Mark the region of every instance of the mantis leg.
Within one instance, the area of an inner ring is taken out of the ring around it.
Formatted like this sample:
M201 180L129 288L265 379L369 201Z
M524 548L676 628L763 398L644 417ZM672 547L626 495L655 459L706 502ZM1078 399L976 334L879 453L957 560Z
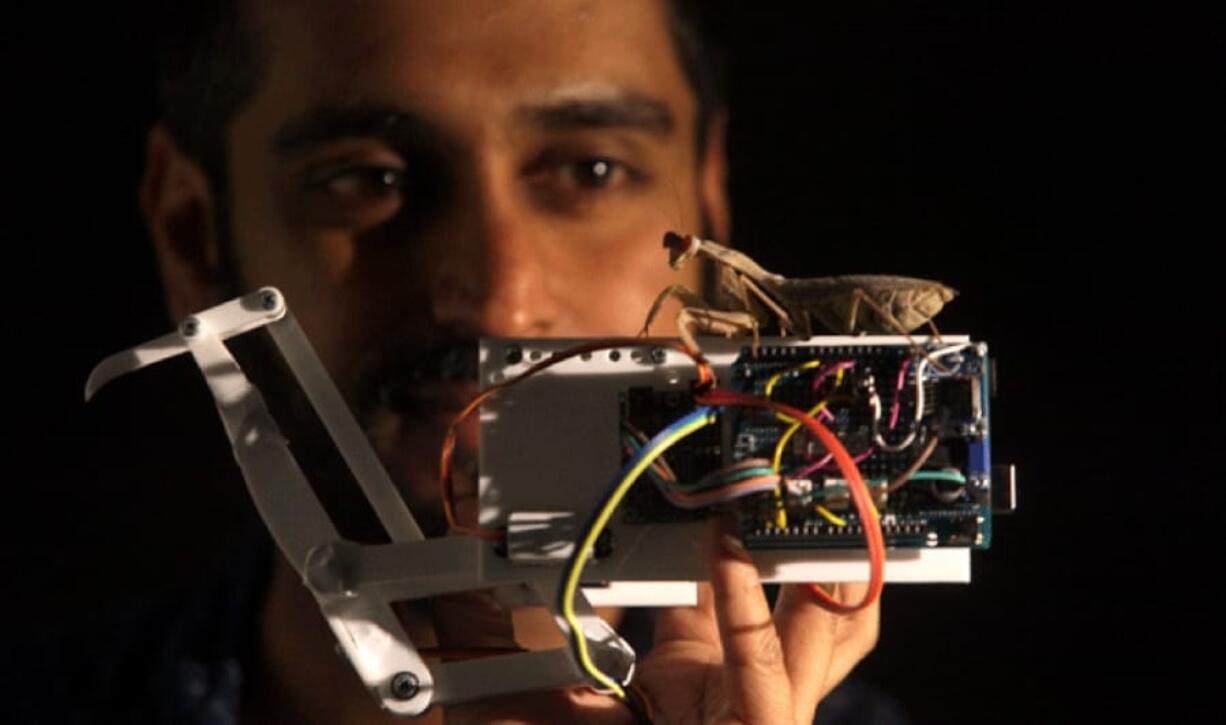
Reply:
M736 278L743 290L747 290L756 297L780 319L781 330L786 327L795 334L799 334L796 325L787 312L758 286L748 275L737 273Z
M951 371L929 355L909 333L901 323L886 309L869 295L859 288L852 292L852 312L849 322L849 329L854 329L855 317L858 305L862 301L871 309L890 327L907 339L914 351L925 358L932 367L940 372L947 373ZM931 326L933 321L929 317L928 322Z
M681 339L694 350L700 350L695 337L697 331L723 335L729 338L749 331L754 336L754 349L755 355L759 339L758 320L748 312L712 310L702 307L687 307L682 308L677 317L677 325Z
M698 295L682 285L675 284L667 287L658 295L651 306L648 314L639 335L647 336L651 324L658 314L664 302L671 297L677 299L685 307L700 309L705 307L705 301Z
M931 332L933 337L939 342L944 342L940 332L932 318L928 316L926 323L929 328Z

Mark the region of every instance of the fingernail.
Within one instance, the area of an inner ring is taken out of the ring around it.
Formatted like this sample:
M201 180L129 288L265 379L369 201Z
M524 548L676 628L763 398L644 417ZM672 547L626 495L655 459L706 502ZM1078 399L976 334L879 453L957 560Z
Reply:
M745 561L751 561L750 557L744 545L740 539L730 534L725 533L720 536L721 545L726 553L738 559Z

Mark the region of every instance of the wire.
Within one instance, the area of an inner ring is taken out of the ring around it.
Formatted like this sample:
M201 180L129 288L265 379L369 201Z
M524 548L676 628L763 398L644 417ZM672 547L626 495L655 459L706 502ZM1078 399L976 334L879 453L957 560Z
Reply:
M761 476L768 476L773 473L768 460L763 458L751 458L742 460L707 474L693 484L674 483L676 488L692 492L703 491L734 483L747 478Z
M819 504L820 505L815 505L815 511L829 522L839 527L846 527L847 525L845 520L837 516L824 506Z
M895 393L891 408L891 415L888 430L893 430L896 426L901 406L901 392L904 386L906 375L913 358L907 357L900 366L896 382Z
M768 471L766 475L755 476L712 490L693 493L673 490L665 493L666 497L677 507L691 510L729 501L759 493L777 492L779 485L780 477Z
M792 424L777 441L772 460L772 468L775 472L779 472L783 453L787 444L793 436L801 427L801 423L797 421L793 422L788 417L787 421L792 422ZM807 412L809 416L817 415L826 408L829 399L823 399ZM843 378L844 367L838 367L836 376L835 389L841 386Z
M818 470L828 467L833 459L833 454L827 452L827 455L790 476L797 478L806 478ZM865 460L875 453L875 449L871 446L854 457L853 461L858 464Z
M782 456L787 444L801 426L800 421L776 412L777 419L792 425L777 440L771 463L772 470L777 474L781 468ZM764 388L764 398L769 399L777 382L783 375L821 367L821 361L816 358L776 373L769 378ZM854 362L841 362L825 370L819 370L812 384L812 390L816 391L824 380L832 373L837 373L835 388L841 387L844 370L854 366ZM783 529L788 527L787 510L783 504L782 491L776 490L776 511L774 524L778 528ZM817 403L807 414L813 416L823 412L833 420L833 416L826 410L828 397Z
M810 591L823 607L836 613L845 614L856 612L872 605L879 597L884 585L885 544L878 514L867 487L850 454L834 434L817 420L798 409L765 398L718 389L710 389L696 395L696 403L705 406L732 406L765 409L795 417L830 451L847 481L852 500L862 522L869 560L869 585L862 600L852 605L842 603L815 585L809 584Z
M885 452L900 452L908 448L915 442L923 416L925 404L923 380L926 369L931 364L944 374L953 372L936 363L936 358L941 358L971 347L974 343L961 343L948 346L924 355L916 366L915 377L916 394L914 424L909 434L899 444L890 444L885 441L879 429L882 410L880 398L870 377L868 381L869 387L869 403L873 412L872 425L873 441ZM899 381L904 377L900 374Z
M665 460L661 455L645 471L663 495L676 507L690 510L730 501L753 494L774 491L778 486L781 478L769 468L769 461L760 458L743 460L708 474L694 484L680 484L669 470L669 478L658 474L658 466ZM635 455L644 447L632 439L626 439L628 458Z
M913 474L909 480L919 480L942 481L958 483L963 485L967 482L965 477L960 471L920 471Z
M460 525L455 515L452 459L456 442L458 426L484 403L503 390L513 386L546 369L573 357L602 350L621 347L642 347L646 344L676 350L690 357L697 367L699 378L695 385L695 390L702 391L715 385L716 380L710 365L701 352L692 349L680 342L671 340L656 340L648 342L643 338L608 338L574 346L552 354L516 376L486 388L471 400L455 417L449 425L440 452L439 477L444 514L450 527L459 532L487 540L500 540L503 535L500 531Z
M653 461L678 442L694 432L716 421L713 407L703 406L675 421L660 431L623 467L589 517L563 570L563 584L559 591L559 608L570 629L572 650L581 668L595 681L622 699L626 697L623 687L599 669L591 659L585 633L575 613L574 601L583 567L589 557L598 538L626 493Z
M776 386L784 376L797 374L806 370L814 369L821 366L821 361L818 359L812 359L794 366L778 371L768 378L764 387L763 394L764 398L770 398Z
M939 443L939 437L934 435L929 441L921 452L907 469L887 485L887 495L895 492L903 486L918 472L931 456L934 452Z
M845 371L855 367L855 360L851 361L843 361L834 364L820 371L814 378L811 388L815 393L824 381L830 374L839 373L840 376L836 388L841 384L841 374Z
M641 448L648 440L646 435L627 421L622 420L623 440L628 451L627 458L631 456ZM662 456L656 461L648 472L652 479L658 482L662 479L665 482L676 482L676 474Z

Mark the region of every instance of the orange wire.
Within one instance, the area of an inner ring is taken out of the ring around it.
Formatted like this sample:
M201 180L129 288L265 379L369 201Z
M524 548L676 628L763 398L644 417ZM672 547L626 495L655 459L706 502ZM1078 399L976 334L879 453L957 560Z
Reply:
M784 414L800 421L831 453L848 483L849 490L862 522L869 556L870 572L868 589L860 602L853 605L844 604L813 584L809 584L810 591L822 606L835 613L849 614L871 606L879 597L884 585L885 543L878 516L867 487L852 457L835 435L815 418L796 408L761 397L715 389L701 393L695 397L698 405L747 407L765 409Z
M796 408L761 397L715 389L716 380L709 364L700 352L673 340L649 342L640 337L628 338L610 338L582 344L557 352L512 378L495 384L480 393L461 410L449 425L440 454L440 482L445 516L450 526L458 532L489 540L500 540L503 534L496 530L462 526L456 520L453 501L452 462L458 426L485 402L500 392L552 366L582 354L620 347L643 347L646 343L679 351L691 358L698 368L699 379L695 386L695 402L700 405L749 407L767 409L789 416L801 422L834 456L835 461L848 482L852 499L863 524L870 564L869 588L861 602L849 606L835 599L815 585L809 584L810 591L826 609L837 613L849 614L871 606L879 597L884 585L885 544L878 516L867 487L852 457L835 435L815 418Z
M458 532L487 540L501 540L502 532L495 530L464 526L458 523L455 515L453 499L452 463L458 426L484 403L498 393L552 366L579 355L619 347L663 347L679 351L691 358L698 368L699 379L696 385L696 391L704 391L713 387L716 381L710 365L700 352L674 340L652 340L640 337L608 338L578 345L555 353L516 376L490 386L479 393L459 412L449 425L441 448L439 471L444 513L449 526Z

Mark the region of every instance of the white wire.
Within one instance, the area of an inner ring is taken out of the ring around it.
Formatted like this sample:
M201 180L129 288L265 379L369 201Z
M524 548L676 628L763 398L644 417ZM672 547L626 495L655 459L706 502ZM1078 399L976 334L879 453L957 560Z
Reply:
M914 443L919 431L925 403L923 377L931 359L942 357L973 347L974 343L957 343L932 352L923 357L916 366L915 373L916 394L914 422L911 431L900 443L894 444L887 443L879 429L882 412L880 397L874 385L870 387L870 406L873 412L872 425L874 442L879 449L888 452L899 452L905 450Z

